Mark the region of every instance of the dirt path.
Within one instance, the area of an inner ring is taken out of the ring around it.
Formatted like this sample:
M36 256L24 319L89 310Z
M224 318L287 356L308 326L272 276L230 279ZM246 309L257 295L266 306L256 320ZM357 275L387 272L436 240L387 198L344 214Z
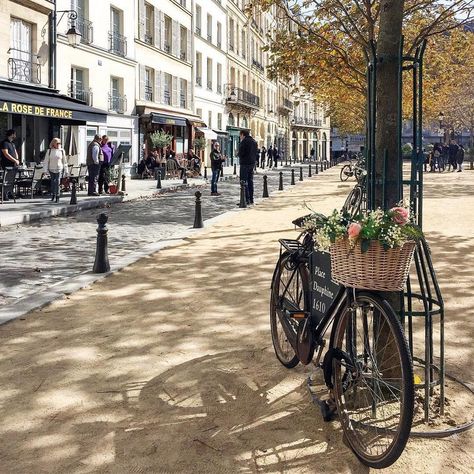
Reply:
M279 365L274 357L269 334L268 315L269 285L281 235L296 235L287 223L304 212L300 205L304 200L323 213L340 206L349 188L338 183L338 169L331 169L326 177L317 177L244 212L231 213L213 227L140 262L64 300L0 328L0 398L1 422L0 473L232 473L357 473L368 472L344 445L338 423L325 424L307 395L304 382L308 368L300 367L290 372ZM473 383L474 298L471 291L474 260L474 193L474 173L427 176L426 223L447 305L447 358L449 371ZM402 458L387 472L473 472L474 466L472 432L442 441L412 440Z

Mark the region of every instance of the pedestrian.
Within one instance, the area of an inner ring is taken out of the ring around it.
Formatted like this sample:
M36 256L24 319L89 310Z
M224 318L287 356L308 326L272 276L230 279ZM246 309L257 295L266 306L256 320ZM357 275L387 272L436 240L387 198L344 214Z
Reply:
M310 153L310 161L314 161L315 153L315 149L313 148L311 148Z
M461 144L458 146L458 150L456 156L456 160L458 168L457 172L462 172L462 170L464 158L465 151L463 145Z
M20 160L14 143L13 143L16 138L16 132L12 129L6 130L6 135L1 145L1 159L0 164L2 169L5 169L7 167L16 167L20 165Z
M457 166L457 154L459 147L456 142L455 140L451 140L448 151L449 155L449 163L452 167L451 171L453 172L456 170Z
M211 168L212 172L211 185L211 196L219 196L220 194L217 190L217 184L221 173L223 161L225 160L221 152L219 142L214 142L213 147L210 154Z
M263 169L265 168L265 163L267 151L265 146L262 146L261 151L261 157L260 162L262 170Z
M92 142L88 145L86 158L86 162L88 170L88 196L98 196L97 187L98 179L100 171L101 163L103 160L103 153L100 145L101 143L101 137L96 134Z
M261 149L259 148L257 148L257 156L256 160L255 169L260 166L260 162L259 164L261 153Z
M441 159L442 163L442 168L443 172L445 171L447 166L449 162L449 146L445 143L446 144L442 145Z
M249 205L254 203L254 191L253 176L257 150L257 142L250 136L249 131L244 129L240 131L239 157L240 161L240 179L244 182L245 196L247 204Z
M267 166L268 168L272 168L271 167L273 160L273 148L271 144L269 148L268 147L267 155L268 159Z
M49 148L46 153L43 163L44 172L49 173L51 180L51 201L59 202L60 192L60 178L68 175L68 166L65 152L61 145L61 140L58 138L53 138L50 143Z
M273 156L274 168L277 168L277 164L280 158L280 154L279 150L275 145L273 152Z
M437 168L439 171L441 168L441 157L442 149L441 144L436 143L434 146L432 154L431 168L430 172L435 172Z
M110 169L112 158L114 151L113 146L109 139L107 135L103 135L101 141L101 148L103 155L103 160L100 164L100 168L98 180L98 190L99 194L109 194L109 184L111 180L111 169Z

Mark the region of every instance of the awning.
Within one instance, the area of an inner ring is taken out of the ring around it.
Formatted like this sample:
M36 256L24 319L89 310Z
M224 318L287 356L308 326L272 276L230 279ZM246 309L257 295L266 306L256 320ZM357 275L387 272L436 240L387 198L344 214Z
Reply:
M198 131L203 133L206 139L215 140L217 139L217 135L212 129L203 127L197 127L197 129Z
M152 123L157 124L171 125L180 126L186 126L186 119L182 117L175 116L156 113L151 112L153 113L150 113L150 119Z
M19 87L6 87L2 84L0 88L0 112L43 117L57 119L65 121L79 121L84 123L88 121L99 122L107 122L107 112L89 106L79 101L48 90L44 91L39 89L29 90L23 89Z
M228 134L228 132L215 129L212 130L218 135L225 136L229 135Z
M188 119L189 124L192 126L196 128L201 127L207 127L206 123L205 123L201 120L196 120Z

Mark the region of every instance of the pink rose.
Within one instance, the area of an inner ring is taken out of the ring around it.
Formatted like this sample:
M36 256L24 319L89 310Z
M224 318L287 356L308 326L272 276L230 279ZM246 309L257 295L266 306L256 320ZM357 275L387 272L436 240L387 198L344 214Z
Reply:
M402 226L408 223L409 221L409 210L405 208L401 207L395 207L390 210L392 216L392 220L397 224Z
M349 238L355 239L356 238L359 236L361 229L362 228L360 224L356 223L351 223L348 228L348 232Z

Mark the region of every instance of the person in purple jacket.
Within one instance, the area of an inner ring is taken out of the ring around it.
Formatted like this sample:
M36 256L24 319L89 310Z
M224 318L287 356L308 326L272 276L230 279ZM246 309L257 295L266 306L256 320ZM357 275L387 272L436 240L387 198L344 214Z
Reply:
M107 135L103 135L101 141L101 147L103 154L103 162L99 163L101 164L99 175L98 185L99 189L99 195L104 193L109 194L110 170L110 165L114 150L112 145Z

